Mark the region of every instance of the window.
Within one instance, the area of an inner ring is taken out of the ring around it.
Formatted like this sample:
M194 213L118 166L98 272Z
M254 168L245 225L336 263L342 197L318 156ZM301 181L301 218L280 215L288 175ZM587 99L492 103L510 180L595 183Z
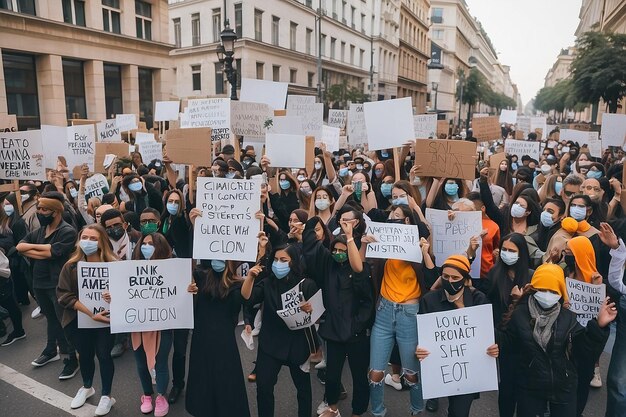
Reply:
M442 40L444 36L444 30L440 29L434 29L433 32L432 38L436 40Z
M8 113L17 115L18 130L25 130L29 128L38 129L40 124L35 60L34 56L9 53L3 51L2 55L4 70L4 75L8 109Z
M297 69L290 69L290 83L294 83L293 84L297 83Z
M321 37L321 44L320 53L322 56L326 56L326 35L322 34Z
M363 68L364 62L364 55L365 51L362 49L360 49L359 54L359 67Z
M350 51L349 62L351 65L355 65L354 64L355 46L353 45L350 46Z
M432 23L443 23L443 8L432 8L432 10L431 19Z
M194 13L191 17L192 40L192 46L196 46L200 45L201 41L200 22L200 14L198 13Z
M234 5L235 11L234 13L235 17L235 31L238 38L242 38L242 4L240 3Z
M361 14L361 31L364 35L365 31L366 20L366 16L365 14Z
M290 49L292 50L296 50L296 46L297 28L297 23L291 22L290 25Z
M236 78L237 86L239 89L241 85L241 75L242 61L240 58L235 60L235 69L237 70L236 74Z
M332 15L333 19L338 19L337 6L337 0L332 0Z
M201 89L201 66L199 65L193 65L191 66L192 76L192 89L195 91L200 91Z
M120 18L120 13L121 13L119 0L102 0L103 27L104 31L120 34L121 33Z
M213 9L212 14L212 18L213 42L220 42L221 40L220 36L221 30L221 9L217 8L218 9Z
M85 2L82 0L63 0L62 3L64 22L81 26L85 27Z
M215 63L215 93L218 94L225 94L224 77L223 66L222 64L218 62L219 63Z
M305 40L306 44L306 53L310 55L312 53L312 49L311 45L312 41L312 33L313 33L312 29L308 28L306 28L306 36Z
M305 3L306 6L312 8L312 0L306 0Z
M345 42L341 42L341 61L344 62L345 62L345 50L346 44Z
M330 44L330 57L331 59L335 59L336 40L336 39L331 37Z
M104 85L106 86L105 91L105 105L107 114L107 118L114 118L116 114L123 114L122 89L121 67L119 65L109 64L104 64Z
M0 9L4 9L26 14L29 14L34 16L36 15L35 10L35 0L0 0Z
M258 62L256 64L256 78L260 80L264 79L264 63Z
M151 4L139 0L135 0L136 25L137 35L138 38L147 40L151 40L151 25L152 21L151 16Z
M276 65L273 65L272 68L273 77L273 81L278 82L280 81L280 66Z
M279 30L280 18L275 16L272 16L272 23L271 36L272 44L276 46L280 45L279 44Z
M145 122L148 129L150 129L153 125L153 73L152 69L146 68L138 68L139 92L139 99L140 121Z
M174 38L174 43L175 47L180 48L181 46L181 22L180 18L175 18L174 20L173 18Z
M341 12L342 18L341 20L343 24L345 24L347 23L346 16L347 15L346 10L346 5L347 5L346 1L342 1L342 5Z
M354 30L356 27L356 8L353 6L351 6L351 26Z
M263 12L255 8L254 13L254 20L255 36L255 40L260 41L262 41L262 16Z
M87 119L85 93L83 62L79 61L64 59L62 61L65 96L66 114L68 119Z
M308 72L307 77L307 83L308 87L313 87L313 82L315 73L311 72Z

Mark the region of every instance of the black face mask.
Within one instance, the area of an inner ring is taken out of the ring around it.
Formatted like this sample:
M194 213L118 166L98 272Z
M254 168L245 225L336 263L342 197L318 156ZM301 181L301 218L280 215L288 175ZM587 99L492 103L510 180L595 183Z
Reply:
M387 219L386 223L397 224L405 224L405 220L403 219Z
M576 266L575 256L573 255L564 255L564 261L567 267L570 271L574 271Z
M118 241L124 236L125 232L124 228L122 226L118 226L111 229L107 229L106 232L109 237L114 241Z
M464 280L461 280L456 282L452 282L448 280L442 280L443 284L443 288L448 294L452 296L457 294L458 293L463 289L464 285Z
M50 225L54 220L54 216L53 214L45 215L38 213L37 212L37 217L41 226L44 227Z

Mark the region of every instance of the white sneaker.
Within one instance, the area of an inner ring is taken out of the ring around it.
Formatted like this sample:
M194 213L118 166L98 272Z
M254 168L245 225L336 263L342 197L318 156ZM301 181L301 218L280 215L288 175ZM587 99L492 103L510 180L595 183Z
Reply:
M594 388L599 388L603 386L601 378L600 369L599 367L595 367L594 371L594 375L591 381L590 382L590 386Z
M115 403L116 402L114 398L107 396L102 396L97 407L95 411L95 415L98 416L103 416L108 414Z
M31 318L34 319L40 318L42 316L40 307L38 306L32 311L31 316Z
M320 415L326 411L329 407L328 403L324 401L323 401L318 405L317 410L317 415Z
M89 388L81 387L74 398L71 403L71 408L76 409L82 407L85 403L87 399L95 394L95 390L93 387Z
M321 359L323 360L319 362L319 363L314 366L314 368L319 370L320 369L325 369L327 367L325 359Z
M400 391L402 390L402 386L401 382L397 382L394 380L393 379L391 374L386 374L384 380L385 384L394 388L395 390Z

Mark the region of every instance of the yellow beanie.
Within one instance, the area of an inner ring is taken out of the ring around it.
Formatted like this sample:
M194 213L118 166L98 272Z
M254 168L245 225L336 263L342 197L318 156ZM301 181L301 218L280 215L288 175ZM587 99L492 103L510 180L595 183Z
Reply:
M447 266L455 268L465 273L469 274L471 269L471 265L467 257L460 255L452 255L443 263L442 268Z
M566 301L568 301L568 297L564 273L563 269L557 265L548 263L540 266L535 270L531 280L531 286L537 290L549 290L557 292Z

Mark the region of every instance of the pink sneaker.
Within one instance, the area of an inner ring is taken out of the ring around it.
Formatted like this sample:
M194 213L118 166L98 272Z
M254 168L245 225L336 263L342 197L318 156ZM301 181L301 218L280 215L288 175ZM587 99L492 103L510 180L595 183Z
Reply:
M167 400L164 396L160 395L156 396L154 415L156 417L163 417L167 415L169 411L169 404Z
M143 414L147 414L153 412L152 397L148 395L142 395L141 398L141 404L140 409Z

